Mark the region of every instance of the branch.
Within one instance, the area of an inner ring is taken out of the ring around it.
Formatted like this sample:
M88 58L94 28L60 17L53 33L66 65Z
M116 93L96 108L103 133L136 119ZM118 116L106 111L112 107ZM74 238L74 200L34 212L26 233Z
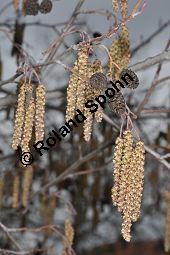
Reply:
M166 50L168 51L165 51L153 57L147 58L147 59L140 62L129 67L135 72L146 69L152 66L163 62L167 62L170 61L170 50Z

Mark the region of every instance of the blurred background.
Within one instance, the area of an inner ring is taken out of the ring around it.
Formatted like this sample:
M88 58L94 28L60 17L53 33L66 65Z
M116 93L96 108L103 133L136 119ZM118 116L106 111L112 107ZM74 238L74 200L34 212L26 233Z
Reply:
M170 177L168 167L151 153L146 153L144 189L140 219L132 226L132 242L126 243L121 236L121 218L116 208L112 205L111 196L113 165L112 160L115 140L119 134L121 119L106 109L106 113L112 120L115 125L111 125L104 120L100 123L94 123L92 138L87 144L83 139L81 126L71 133L69 137L63 140L41 157L37 157L33 165L34 174L28 206L24 209L21 204L16 208L12 208L12 193L13 181L16 174L22 175L17 156L11 148L11 142L13 130L14 111L17 100L16 93L17 84L19 80L15 75L18 67L22 65L19 53L14 46L14 42L18 44L26 51L34 65L42 63L45 59L42 53L49 47L54 40L61 40L61 35L80 0L54 0L51 13L45 15L40 13L35 16L21 15L21 4L19 10L15 11L12 1L0 0L0 145L0 223L0 254L30 254L55 255L62 254L64 227L65 219L71 219L75 233L73 247L76 254L99 255L130 255L142 254L149 255L164 254L164 245L166 218L166 203L163 193L169 189ZM142 14L137 16L126 25L129 27L131 56L130 66L164 52L170 38L170 0L150 0ZM161 156L170 153L170 92L169 73L170 65L168 61L162 63L159 75L159 80L166 77L164 81L157 84L135 123L146 145ZM66 101L66 91L68 84L70 72L61 65L55 63L42 68L41 78L46 88L46 98L45 131L47 139L50 131L55 127L61 127L65 121ZM113 12L111 0L85 0L71 26L87 33L90 38L94 38L108 31L110 26L114 24L114 18L107 19L106 12ZM134 93L128 90L124 93L126 101L132 112L136 112L139 106L152 84L158 68L158 64L136 72L140 80L140 85ZM75 33L65 36L54 55L52 60L59 60L69 67L73 66L76 56L74 49L65 55L64 53L70 46L78 44L81 40L79 33ZM97 48L89 58L100 58L105 69L108 59L105 51ZM114 34L111 38L105 39L100 43L109 48L115 36ZM130 14L137 0L128 0L128 10ZM11 234L23 250L19 250L11 239ZM3 253L3 250L13 250L19 253ZM41 227L55 225L55 230ZM64 178L56 179L65 172ZM13 231L4 230L3 225ZM20 228L25 228L19 232L14 230ZM102 10L104 15L95 10ZM166 158L167 165L170 161ZM117 16L120 21L119 12ZM20 253L27 250L27 253Z

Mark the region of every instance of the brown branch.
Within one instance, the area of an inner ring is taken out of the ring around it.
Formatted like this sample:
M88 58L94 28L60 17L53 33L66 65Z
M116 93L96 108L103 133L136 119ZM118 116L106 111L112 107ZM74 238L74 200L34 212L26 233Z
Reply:
M138 64L135 64L129 67L135 72L146 69L154 65L161 63L170 61L170 50L166 50L168 51L165 51L155 56L148 58L147 59L137 63Z
M153 81L150 87L145 95L145 96L141 103L140 103L136 112L136 115L139 116L143 108L147 103L151 95L155 89L157 85L158 79L162 66L162 62L160 62L157 68ZM166 53L166 51L169 47L170 43L170 40L168 40L168 42L166 46L165 51Z
M136 53L138 51L149 43L150 43L152 39L153 39L165 29L170 25L170 20L168 21L161 26L152 34L145 40L137 46L131 51L131 56L134 56Z

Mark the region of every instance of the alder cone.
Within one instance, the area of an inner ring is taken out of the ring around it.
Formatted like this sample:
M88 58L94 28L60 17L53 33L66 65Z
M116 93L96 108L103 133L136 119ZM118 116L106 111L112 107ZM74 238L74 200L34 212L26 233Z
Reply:
M94 73L90 78L89 81L89 85L93 88L98 89L102 89L106 88L107 84L107 79L106 75L100 72L98 72Z
M118 115L123 115L121 114L125 113L126 109L125 102L123 95L121 92L119 92L115 94L114 98L109 100L109 105L110 109Z
M51 12L53 6L52 1L48 0L43 0L40 5L39 8L40 12L44 14L46 14L50 12Z
M129 88L131 89L135 89L137 88L139 84L139 80L136 74L130 69L123 69L121 73L120 74L120 79L124 80L121 78L123 77L127 74L131 76L133 79L133 81L131 81L131 79L126 76L127 77L126 79L128 80L128 84L127 85L124 81L124 85Z
M24 10L25 8L25 14L27 15L31 15L36 16L38 14L39 8L38 0L27 0L25 3Z

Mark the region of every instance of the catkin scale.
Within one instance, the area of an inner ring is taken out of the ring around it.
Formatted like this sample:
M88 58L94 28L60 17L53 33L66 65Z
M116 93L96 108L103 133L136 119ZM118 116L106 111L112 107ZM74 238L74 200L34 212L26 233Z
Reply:
M44 14L46 14L50 12L51 12L53 5L51 0L43 0L40 5L39 8L40 12Z
M125 100L122 93L121 92L117 92L113 98L114 99L109 99L109 104L108 102L110 110L114 112L115 114L120 115L124 114L126 110Z
M24 5L25 14L28 15L32 15L34 16L38 14L39 7L38 0L26 0L24 3L25 7Z
M23 181L23 185L22 200L22 205L25 207L27 207L29 198L29 193L32 181L33 175L33 170L32 166L28 166L24 171Z
M35 142L37 142L43 140L44 136L44 123L45 105L45 89L44 85L38 85L38 87L36 89L36 97L35 114L35 135L36 137Z
M124 84L125 86L131 89L135 89L137 88L139 84L139 80L137 76L132 70L128 69L123 69L120 74L120 78L121 80L123 76L124 78L125 74L126 76L126 80L128 80L128 81L127 85L125 82ZM127 73L128 74L132 77L133 81L127 77L129 76L126 75Z

